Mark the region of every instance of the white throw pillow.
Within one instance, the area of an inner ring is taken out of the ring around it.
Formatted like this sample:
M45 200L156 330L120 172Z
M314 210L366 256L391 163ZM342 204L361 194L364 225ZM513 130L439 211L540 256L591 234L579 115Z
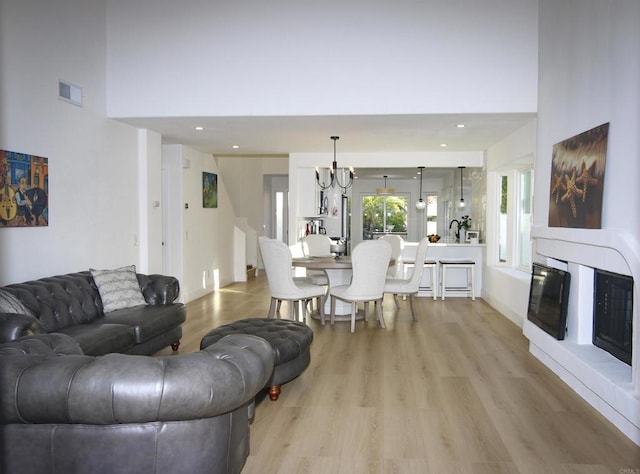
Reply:
M137 280L135 266L132 265L111 270L101 270L89 269L100 294L103 305L103 309L105 313L111 312L120 309L147 304L143 296Z

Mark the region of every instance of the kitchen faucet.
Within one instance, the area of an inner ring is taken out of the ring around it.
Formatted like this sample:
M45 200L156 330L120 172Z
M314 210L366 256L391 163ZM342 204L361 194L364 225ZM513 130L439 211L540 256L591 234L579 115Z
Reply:
M456 223L456 230L455 234L456 240L458 243L460 239L460 222L456 219L452 219L454 220L451 220L449 225L449 229L450 231L454 222Z

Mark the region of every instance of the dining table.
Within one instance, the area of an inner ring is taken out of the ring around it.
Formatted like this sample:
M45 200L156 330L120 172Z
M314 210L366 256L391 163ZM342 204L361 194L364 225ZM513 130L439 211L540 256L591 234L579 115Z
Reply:
M350 256L328 256L312 256L293 258L291 263L295 267L301 267L306 269L319 270L323 270L327 275L329 283L324 299L324 307L325 317L328 318L331 311L331 299L329 295L330 288L336 286L350 284L352 275L352 261ZM335 313L335 319L350 321L351 309L351 304L336 298ZM395 265L395 259L390 259L389 266ZM314 313L312 317L317 318Z

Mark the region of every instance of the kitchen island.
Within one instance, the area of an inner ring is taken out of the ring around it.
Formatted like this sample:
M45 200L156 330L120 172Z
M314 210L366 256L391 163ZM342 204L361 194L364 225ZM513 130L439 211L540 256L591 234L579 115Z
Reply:
M429 244L426 259L438 261L442 259L451 260L471 260L475 262L474 274L475 284L474 295L479 298L482 293L482 277L486 244L482 243L476 244L467 243L439 242ZM418 242L405 242L402 257L407 279L412 269L413 263L407 264L415 260ZM461 269L447 269L447 276L448 284L461 287L466 287L466 271ZM425 271L420 286L418 297L431 296L431 271ZM438 283L440 276L440 267L436 265L436 296L441 297ZM462 292L458 295L452 293L448 289L447 296L465 296L466 292Z

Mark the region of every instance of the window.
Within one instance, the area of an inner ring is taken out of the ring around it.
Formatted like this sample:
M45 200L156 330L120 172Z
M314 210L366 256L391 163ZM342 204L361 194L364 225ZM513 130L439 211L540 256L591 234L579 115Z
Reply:
M523 269L529 269L531 264L531 240L530 236L532 221L532 170L519 171L519 212L517 226L517 234L518 258L517 265Z
M508 243L508 176L502 175L499 181L500 188L499 193L499 227L498 231L499 239L499 250L498 252L499 262L506 263L509 250Z
M532 206L533 174L531 169L522 169L498 174L497 185L497 227L496 231L498 236L497 262L511 267L529 270L531 263L531 241L530 236L532 221Z
M362 197L362 206L363 240L369 240L373 238L375 232L395 232L406 233L407 229L407 218L408 196L390 196L366 195Z
M438 198L437 194L427 194L426 199L427 206L426 209L426 235L433 234L438 234L437 224L438 210Z

